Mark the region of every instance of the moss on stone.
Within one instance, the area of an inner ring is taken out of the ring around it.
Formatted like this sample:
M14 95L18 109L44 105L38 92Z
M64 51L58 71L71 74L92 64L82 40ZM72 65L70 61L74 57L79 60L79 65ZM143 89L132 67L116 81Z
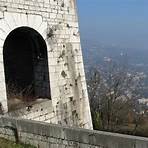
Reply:
M17 144L14 142L1 138L0 139L0 148L35 148L35 146L33 146L26 144Z

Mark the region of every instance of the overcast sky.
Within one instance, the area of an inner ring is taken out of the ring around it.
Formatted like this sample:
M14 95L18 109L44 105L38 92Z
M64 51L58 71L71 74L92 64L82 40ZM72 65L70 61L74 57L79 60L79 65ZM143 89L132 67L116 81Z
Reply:
M79 14L80 30L82 39L96 40L105 45L116 45L125 48L130 48L147 49L148 51L148 0L77 0L78 10Z

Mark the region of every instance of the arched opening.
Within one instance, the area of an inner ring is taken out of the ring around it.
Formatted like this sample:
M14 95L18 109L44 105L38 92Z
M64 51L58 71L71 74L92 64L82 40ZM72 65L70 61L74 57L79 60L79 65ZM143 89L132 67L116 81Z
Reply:
M5 76L6 86L8 99L10 99L17 96L17 94L19 98L21 96L23 100L27 101L31 101L36 99L37 98L50 98L50 90L48 64L47 51L47 47L45 42L42 36L35 30L31 28L27 27L19 27L12 31L7 37L4 44L3 49L4 64Z

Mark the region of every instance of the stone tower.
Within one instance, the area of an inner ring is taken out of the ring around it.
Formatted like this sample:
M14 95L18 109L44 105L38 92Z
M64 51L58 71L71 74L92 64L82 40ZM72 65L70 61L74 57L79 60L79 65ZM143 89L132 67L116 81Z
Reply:
M72 126L76 126L85 128L92 129L92 124L89 104L86 84L83 64L82 53L80 43L80 39L76 9L76 4L75 0L8 0L1 0L0 3L0 98L1 108L7 115L16 116L23 118ZM8 95L14 87L16 92L22 91L22 93L28 95L28 98L33 96L37 98L43 98L41 102L36 101L34 104L8 113Z

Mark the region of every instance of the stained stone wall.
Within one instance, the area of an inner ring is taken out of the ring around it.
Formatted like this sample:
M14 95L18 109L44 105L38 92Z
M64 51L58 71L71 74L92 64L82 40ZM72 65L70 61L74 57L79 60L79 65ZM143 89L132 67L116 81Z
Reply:
M0 101L5 112L8 112L5 78L3 59L3 46L6 38L11 31L19 27L26 26L32 28L38 32L44 39L46 43L47 47L48 64L49 70L50 90L51 96L51 101L47 101L47 106L49 103L49 108L52 107L53 109L54 123L82 127L92 129L92 124L89 104L86 84L84 70L80 41L80 37L76 9L76 4L75 0L1 0L0 3ZM41 89L37 91L45 91ZM36 112L32 113L32 117ZM35 75L38 77L38 74Z
M107 132L97 131L79 128L73 128L67 127L51 124L40 122L26 120L6 118L0 118L0 137L8 139L14 141L22 143L29 144L36 146L38 148L148 148L148 138L133 136Z

